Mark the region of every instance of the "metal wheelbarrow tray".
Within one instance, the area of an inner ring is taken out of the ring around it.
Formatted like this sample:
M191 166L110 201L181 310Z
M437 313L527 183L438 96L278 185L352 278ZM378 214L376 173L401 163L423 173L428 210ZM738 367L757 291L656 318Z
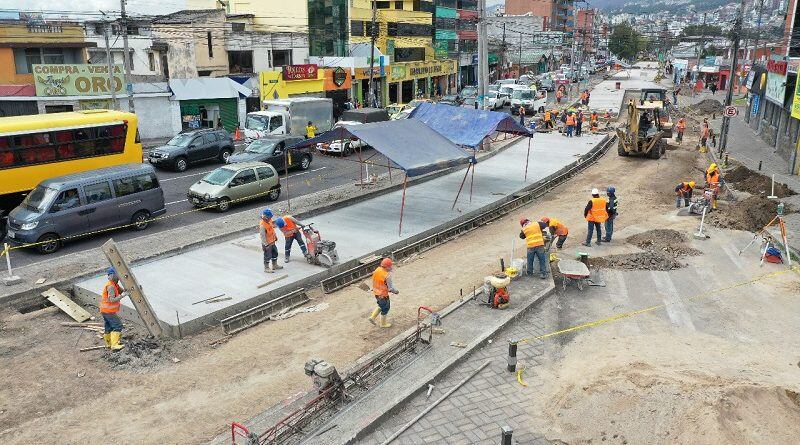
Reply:
M575 282L579 290L583 290L584 285L590 276L590 272L587 266L580 261L568 259L562 259L558 261L557 266L559 271L563 277L562 287L565 291L569 282Z

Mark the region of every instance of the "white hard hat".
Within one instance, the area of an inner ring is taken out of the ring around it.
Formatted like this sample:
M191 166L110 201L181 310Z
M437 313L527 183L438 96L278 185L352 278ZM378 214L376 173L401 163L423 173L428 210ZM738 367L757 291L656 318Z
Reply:
M593 188L591 191L592 196L593 195L597 195L599 194L599 190L597 188Z

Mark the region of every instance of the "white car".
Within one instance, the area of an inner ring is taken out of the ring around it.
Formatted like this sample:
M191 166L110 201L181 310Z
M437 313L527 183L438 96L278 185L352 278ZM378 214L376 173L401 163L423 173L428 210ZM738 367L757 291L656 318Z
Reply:
M491 92L487 93L485 100L485 105L488 109L495 110L502 108L503 104L503 99L499 97L498 92L494 91L496 92Z
M336 140L326 143L318 143L316 147L318 151L325 153L335 153L344 156L348 156L353 153L355 149L362 148L367 146L362 140L358 139L353 140L351 139L345 139L341 140ZM361 122L347 121L340 121L335 124L332 130L345 126L350 126L361 125Z
M512 94L511 103L511 110L512 114L518 114L520 106L524 107L526 111L525 115L534 115L538 112L543 112L545 108L547 100L547 95L546 91L537 91L536 89L524 88L516 88Z
M499 97L503 101L501 106L511 105L511 95L516 87L516 84L504 84L506 85L501 85L498 93Z

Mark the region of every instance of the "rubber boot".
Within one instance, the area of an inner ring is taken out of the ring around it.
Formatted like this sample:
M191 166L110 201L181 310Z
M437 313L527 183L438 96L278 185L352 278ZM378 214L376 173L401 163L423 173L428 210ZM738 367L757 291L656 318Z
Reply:
M389 328L393 325L387 321L387 316L385 315L380 315L380 327L385 328Z
M376 324L376 318L380 312L380 308L375 308L367 319L374 325Z
M110 333L104 333L103 336L104 342L105 340L106 347L111 348L111 346Z
M124 348L124 347L125 346L120 344L121 332L117 331L113 331L109 334L110 338L110 343L111 343L110 347L112 351L116 351L120 350Z
M264 271L267 273L272 273L275 271L271 269L267 263L265 263L264 266Z
M283 269L283 266L278 265L277 259L273 259L272 262L272 269L273 271L281 269Z

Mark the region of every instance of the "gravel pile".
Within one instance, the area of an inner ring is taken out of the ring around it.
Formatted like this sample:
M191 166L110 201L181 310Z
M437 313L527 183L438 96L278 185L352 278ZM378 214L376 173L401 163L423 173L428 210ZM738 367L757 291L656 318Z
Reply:
M706 114L711 114L715 113L720 114L724 110L724 106L720 101L713 99L705 99L697 103L685 108L695 113Z
M740 165L730 171L724 173L723 177L726 182L734 185L735 190L744 191L754 195L763 195L768 196L772 191L772 185L770 177L760 174ZM775 195L781 198L791 196L797 193L784 184L775 182Z
M686 236L680 232L670 229L655 229L628 237L626 241L640 248L644 251L639 253L610 255L591 259L592 266L619 269L668 271L678 269L685 266L678 260L682 257L690 255L699 255L703 253L684 244L688 241Z
M762 196L753 195L743 200L727 206L722 206L717 210L710 213L706 218L706 222L716 227L754 232L757 232L770 222L777 214L777 207L778 203L770 200ZM790 210L787 205L783 212L788 214Z

